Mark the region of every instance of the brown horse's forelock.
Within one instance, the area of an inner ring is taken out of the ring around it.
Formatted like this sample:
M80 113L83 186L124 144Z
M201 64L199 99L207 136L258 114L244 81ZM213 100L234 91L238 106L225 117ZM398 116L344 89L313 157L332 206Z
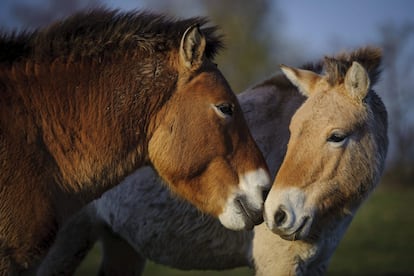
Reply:
M101 9L88 12L79 13L64 20L56 23L45 29L32 32L26 32L0 35L0 63L12 63L16 61L29 60L43 61L66 58L72 60L84 57L95 57L104 58L108 53L112 56L117 53L124 55L128 51L142 51L144 55L149 52L167 52L179 48L181 39L186 29L193 25L199 25L207 40L205 54L208 59L213 59L218 52L223 47L222 36L217 34L218 28L214 26L205 27L210 21L204 17L195 17L183 20L174 19L164 15L145 12L123 12Z

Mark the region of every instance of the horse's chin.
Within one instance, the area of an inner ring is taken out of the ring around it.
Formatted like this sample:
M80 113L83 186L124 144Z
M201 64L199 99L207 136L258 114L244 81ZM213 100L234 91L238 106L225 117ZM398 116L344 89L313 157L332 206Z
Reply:
M232 230L244 230L242 229L251 230L254 226L263 222L263 214L264 202L263 195L266 194L270 187L270 178L266 169L259 169L250 171L238 176L240 181L237 189L234 190L232 194L228 199L222 213L218 217L223 226Z
M263 222L263 215L262 217L263 209L261 208L257 209L251 208L246 200L242 198L238 197L229 202L226 207L223 213L218 216L219 219L223 226L229 229L234 230L253 230L254 226L259 224Z

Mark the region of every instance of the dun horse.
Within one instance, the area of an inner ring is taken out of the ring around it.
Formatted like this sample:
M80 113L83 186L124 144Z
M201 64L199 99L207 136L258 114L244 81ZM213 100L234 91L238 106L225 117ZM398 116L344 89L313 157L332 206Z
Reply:
M56 242L38 271L40 275L71 275L83 256L98 238L103 244L103 257L101 271L106 275L138 275L143 270L146 259L181 269L222 269L240 266L255 266L258 275L320 275L324 273L333 254L358 207L370 191L374 189L382 172L387 145L387 127L386 110L378 96L371 90L367 90L362 102L356 100L337 84L328 91L335 98L310 111L325 117L335 128L342 129L343 117L328 112L332 105L341 104L345 109L335 109L337 113L347 112L359 116L362 108L368 116L359 117L360 124L354 130L350 119L348 144L338 145L331 149L332 158L352 158L352 164L342 164L335 173L336 180L332 189L331 199L342 196L343 201L329 202L337 206L323 205L330 210L313 212L313 221L319 223L320 230L313 224L312 231L282 238L268 229L264 223L255 227L253 231L230 231L222 227L218 221L208 216L203 216L189 204L178 200L167 191L150 168L142 168L124 180L123 184L109 191L75 216L60 232ZM276 174L282 164L290 134L288 128L294 113L302 114L298 109L306 99L283 74L279 74L241 93L238 97L253 135L266 158L272 175ZM325 68L325 77L342 78L346 71L362 73L363 78L354 83L357 87L368 80L360 67L351 63L355 61L365 67L370 78L370 87L375 85L381 58L380 50L370 47L326 59L323 63L307 68L319 74ZM314 196L327 194L327 186L319 190L306 189ZM300 127L295 118L290 127L293 135L297 133L296 127ZM277 200L272 192L266 200L266 206ZM302 139L311 139L323 133L316 132L311 136L306 136ZM297 136L292 136L288 147L296 140ZM336 150L341 150L344 155L334 155ZM328 166L333 161L323 161ZM301 175L296 175L297 179L301 180ZM314 115L307 114L308 119Z
M266 200L264 218L269 229L284 239L324 243L325 250L318 252L311 247L307 254L327 255L338 243L357 209L379 181L383 168L388 146L387 131L387 114L383 103L371 87L377 81L380 71L381 51L370 48L365 48L348 55L325 59L324 64L325 72L321 74L313 71L282 66L282 70L287 77L307 99L293 115L290 125L290 137L285 158L277 174L271 190ZM261 240L255 240L254 250L255 260L265 265L271 257L261 253L264 249L272 246L273 235L266 228L259 228L255 235L262 235ZM266 274L275 272L275 266L262 265L257 274ZM330 254L323 263L318 256L313 262L319 263L319 270L325 270ZM297 269L301 269L299 261Z
M143 13L122 13L99 10L86 13L81 13L43 29L30 33L3 35L0 40L0 262L0 274L18 274L43 255L53 242L56 232L68 217L84 205L121 181L124 177L143 165L151 165L166 182L171 189L203 211L218 217L225 226L234 229L251 228L262 220L263 203L262 192L270 185L266 164L248 129L237 99L212 59L222 44L215 27L199 29L208 22L201 18L182 20L172 20L162 16Z

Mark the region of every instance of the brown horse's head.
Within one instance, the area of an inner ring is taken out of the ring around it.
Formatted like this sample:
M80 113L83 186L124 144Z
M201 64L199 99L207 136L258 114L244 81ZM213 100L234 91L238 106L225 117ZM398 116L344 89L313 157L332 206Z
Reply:
M281 66L286 77L308 98L292 117L290 128L291 134L285 158L281 166L265 204L265 218L269 229L287 239L299 239L316 238L322 229L335 218L354 212L362 201L378 182L383 167L387 149L387 121L385 108L380 99L370 88L378 77L381 54L378 49L365 48L350 54L324 60L325 74L320 75L312 71Z
M179 50L172 56L171 61L178 68L178 78L176 90L151 123L152 136L149 142L149 158L155 169L177 194L190 201L201 210L218 217L225 226L232 229L249 228L262 221L263 201L263 191L269 189L270 181L266 164L248 129L237 99L225 79L215 65L206 56L206 38L197 26L191 26L183 35Z

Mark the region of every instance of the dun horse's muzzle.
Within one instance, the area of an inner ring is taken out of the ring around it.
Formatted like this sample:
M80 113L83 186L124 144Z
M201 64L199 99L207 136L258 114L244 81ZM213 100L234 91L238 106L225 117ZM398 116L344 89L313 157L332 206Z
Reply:
M264 217L267 225L270 230L278 235L282 238L288 240L302 240L308 238L314 219L315 213L314 209L308 206L307 207L306 195L299 189L292 188L288 189L284 189L271 192L265 203L265 213Z

